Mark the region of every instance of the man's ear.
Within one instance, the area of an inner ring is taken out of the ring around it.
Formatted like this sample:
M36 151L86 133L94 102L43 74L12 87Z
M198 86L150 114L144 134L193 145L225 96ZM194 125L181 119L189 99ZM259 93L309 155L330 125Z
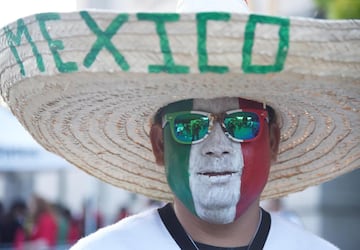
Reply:
M276 162L278 154L279 147L280 141L280 129L277 123L272 123L270 126L270 142L271 156L271 160L274 162Z
M164 149L163 136L162 127L158 124L154 124L151 126L150 135L150 139L152 147L156 162L159 165L164 165Z

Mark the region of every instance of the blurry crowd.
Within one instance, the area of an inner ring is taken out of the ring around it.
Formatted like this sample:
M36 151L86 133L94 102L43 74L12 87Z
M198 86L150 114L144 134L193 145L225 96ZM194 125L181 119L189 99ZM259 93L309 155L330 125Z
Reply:
M28 203L22 200L17 200L12 203L9 209L5 210L3 207L0 216L0 249L29 250L66 249L77 241L83 234L83 223L81 218L76 218L71 214L70 210L63 206L58 204L52 204L42 198L34 195Z
M7 210L0 204L0 250L63 250L67 249L82 237L101 227L105 226L103 215L98 210L92 214L92 220L94 224L91 231L87 230L87 212L85 206L82 215L74 216L68 208L60 204L54 204L49 202L43 198L35 195L27 202L23 200L15 200ZM132 214L128 206L121 206L113 221L111 223L116 222ZM161 206L161 204L155 201L149 200L144 209Z

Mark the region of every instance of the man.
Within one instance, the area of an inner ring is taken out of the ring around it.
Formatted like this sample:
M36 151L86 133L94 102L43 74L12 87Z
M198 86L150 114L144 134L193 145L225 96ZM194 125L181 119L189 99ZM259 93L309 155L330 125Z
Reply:
M3 68L2 95L14 112L40 143L85 171L109 183L157 200L170 201L163 208L128 217L79 241L72 249L337 249L333 245L259 208L259 199L280 197L322 182L357 168L360 155L356 131L359 125L359 103L355 101L358 97L359 58L349 54L349 47L355 54L360 35L357 21L330 23L308 20L229 13L235 11L244 12L245 1L182 1L178 8L184 11L196 11L196 14L173 14L140 13L133 15L111 13L83 12L59 15L41 14L32 19L21 20L5 29L4 61L11 59ZM34 37L19 48L16 34L28 31ZM316 37L307 32L310 26L318 32Z
M158 116L162 117L163 122L159 119L152 127L150 135L157 164L166 166L167 179L173 191L176 195L175 202L179 198L183 204L202 219L217 224L231 223L251 205L258 199L266 183L268 177L270 162L276 159L280 137L279 128L274 116L270 119L264 104L237 98L220 98L216 99L198 99L185 101L192 102L193 109L187 114L183 107L185 100L179 103L171 104L162 109ZM193 126L190 122L201 121L201 133L200 138L195 138L191 135ZM178 139L183 139L182 131L189 131L185 142ZM188 156L179 158L178 155L184 151L189 151ZM234 132L229 131L229 126L235 126ZM190 126L182 130L182 123ZM166 109L171 109L172 113L166 113ZM215 114L216 119L209 114ZM179 109L174 114L174 110Z
M145 249L147 245L152 249L225 249L337 249L329 243L277 217L271 218L268 213L259 207L260 195L266 183L271 162L276 160L280 137L279 128L274 111L270 107L258 102L237 98L217 98L215 99L197 99L181 101L167 105L158 111L154 119L150 134L153 150L158 165L165 166L169 185L174 193L174 202L161 209L126 219L121 223L108 227L81 241L71 249L110 249L114 246L120 246L124 249ZM201 122L200 138L193 136L194 122ZM139 235L145 235L153 241L141 243L133 239ZM228 129L231 122L236 128L234 133L229 133ZM238 119L247 120L246 124ZM193 107L189 111L186 107ZM286 231L286 237L282 237Z

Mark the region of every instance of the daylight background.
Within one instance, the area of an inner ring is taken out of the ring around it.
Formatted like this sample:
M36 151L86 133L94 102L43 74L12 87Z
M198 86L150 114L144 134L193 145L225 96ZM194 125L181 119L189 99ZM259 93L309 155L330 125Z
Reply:
M58 203L68 207L74 216L83 216L85 211L87 220L85 234L95 231L95 223L90 215L94 213L101 214L104 226L116 221L120 208L126 207L130 214L135 213L148 208L150 202L147 198L124 191L104 183L82 172L56 156L42 149L20 125L2 103L0 110L0 199L6 211L14 199L22 198L27 201L34 192L52 203ZM282 211L294 218L304 227L337 245L342 249L359 249L360 243L360 196L358 192L360 188L360 170L351 173L319 186L285 197L282 201ZM129 1L93 0L80 0L76 1L64 0L10 0L2 3L0 10L0 27L21 17L42 12L66 12L87 9L98 9L119 10L123 12L150 11L174 11L176 4L175 0L133 0ZM253 12L275 15L286 15L319 18L360 18L359 0L305 0L299 1L277 0L249 0L250 7ZM264 202L263 206L269 206L270 202ZM12 157L12 161L7 162Z

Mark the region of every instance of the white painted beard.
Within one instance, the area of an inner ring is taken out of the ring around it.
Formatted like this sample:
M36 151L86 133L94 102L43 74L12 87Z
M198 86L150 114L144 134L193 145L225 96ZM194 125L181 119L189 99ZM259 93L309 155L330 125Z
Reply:
M241 195L241 177L244 164L243 157L241 150L241 146L237 143L229 142L230 147L229 152L233 152L220 157L214 157L201 154L203 147L200 145L192 145L190 156L190 161L189 171L190 175L189 180L190 187L194 203L196 214L202 219L208 222L218 224L226 224L234 221L236 214L236 207Z
M240 194L241 176L237 173L232 176L220 177L213 177L194 175L190 176L190 187L192 191L196 213L202 219L208 222L216 224L226 224L234 221L236 214L236 206L240 198Z
M236 214L236 207L241 195L241 177L244 163L241 144L230 140L226 137L219 123L216 123L213 127L211 132L205 140L191 146L189 165L189 182L192 195L197 216L208 222L218 224L226 224L234 221ZM239 108L238 98L222 98L220 99L207 100L199 99L194 100L194 110L205 110L211 112L217 113Z

